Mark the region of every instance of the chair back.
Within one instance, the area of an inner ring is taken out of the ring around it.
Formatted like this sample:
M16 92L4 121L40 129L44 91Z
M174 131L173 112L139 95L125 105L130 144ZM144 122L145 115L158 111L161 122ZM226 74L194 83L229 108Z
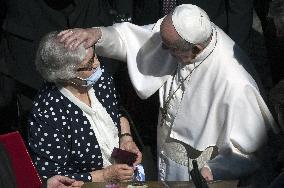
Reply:
M41 178L40 177L34 165L30 156L23 140L19 132L17 130L16 132L12 132L7 134L1 135L0 136L0 142L4 147L10 159L12 165L12 169L16 179L16 183L18 188L40 188L42 184Z

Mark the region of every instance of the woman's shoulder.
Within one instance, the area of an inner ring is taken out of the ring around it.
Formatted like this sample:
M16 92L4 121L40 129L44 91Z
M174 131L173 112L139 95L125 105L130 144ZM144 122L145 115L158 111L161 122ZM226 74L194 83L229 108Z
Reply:
M60 93L58 89L54 83L46 82L39 88L39 89L36 96L34 100L42 99L46 98L50 98L52 96L56 96L60 95Z
M58 105L61 103L59 102L65 98L63 96L57 87L54 83L45 82L42 87L38 90L38 92L33 101L33 104L34 108L51 106Z
M45 121L46 124L52 124L53 126L63 124L68 118L68 113L70 113L74 108L69 107L70 103L66 97L61 93L55 84L51 83L45 83L39 90L39 91L36 97L33 102L33 106L29 117L29 121L34 121L35 118L40 120L41 121Z

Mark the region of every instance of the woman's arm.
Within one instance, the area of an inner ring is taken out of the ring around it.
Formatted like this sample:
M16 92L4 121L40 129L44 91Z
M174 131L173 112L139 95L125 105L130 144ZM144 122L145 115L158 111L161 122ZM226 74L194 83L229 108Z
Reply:
M131 152L137 154L137 158L135 162L134 161L134 166L135 166L140 163L141 163L142 159L142 154L137 146L133 140L131 133L130 126L129 122L126 117L122 116L121 118L120 116L121 135L120 133L120 148Z

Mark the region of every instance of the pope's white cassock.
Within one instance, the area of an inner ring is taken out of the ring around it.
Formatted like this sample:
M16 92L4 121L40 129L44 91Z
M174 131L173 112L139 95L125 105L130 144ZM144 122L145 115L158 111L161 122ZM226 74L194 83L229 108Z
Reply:
M249 60L225 33L212 23L212 38L209 44L194 60L192 64L184 65L176 59L170 55L169 51L162 48L162 43L159 33L161 19L156 24L143 27L128 23L116 24L110 27L102 27L102 37L96 45L96 54L113 58L127 62L129 74L133 85L138 95L143 99L147 98L159 90L160 107L158 130L158 163L160 180L175 181L184 181L189 179L188 171L192 168L191 163L192 159L197 159L200 168L204 165L210 167L215 179L224 179L237 178L251 173L259 166L253 154L265 142L267 129L274 126L274 121L260 93L257 85L253 78L243 67Z

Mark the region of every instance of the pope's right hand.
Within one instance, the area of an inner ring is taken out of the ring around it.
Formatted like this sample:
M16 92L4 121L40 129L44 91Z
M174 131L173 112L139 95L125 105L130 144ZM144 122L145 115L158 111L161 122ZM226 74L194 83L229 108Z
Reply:
M62 31L58 34L59 40L64 43L65 47L67 47L74 50L75 49L80 45L83 44L85 48L88 48L94 45L100 39L102 34L100 28L89 28L85 29L79 28L73 28L75 29L70 29Z
M205 167L201 168L200 172L203 177L204 177L206 181L212 181L213 179L213 175L209 167Z

